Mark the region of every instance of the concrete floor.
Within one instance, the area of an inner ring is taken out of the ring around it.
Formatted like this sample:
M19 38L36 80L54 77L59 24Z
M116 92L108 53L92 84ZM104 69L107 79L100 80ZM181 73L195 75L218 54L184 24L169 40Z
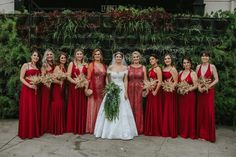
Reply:
M114 140L107 140L97 139L92 135L83 135L81 136L68 133L58 136L47 134L39 138L28 140L22 140L17 136L18 120L0 120L0 157L236 157L236 132L234 132L232 128L221 126L217 128L217 140L214 144L206 141L178 138L174 139L170 138L139 136L130 141Z

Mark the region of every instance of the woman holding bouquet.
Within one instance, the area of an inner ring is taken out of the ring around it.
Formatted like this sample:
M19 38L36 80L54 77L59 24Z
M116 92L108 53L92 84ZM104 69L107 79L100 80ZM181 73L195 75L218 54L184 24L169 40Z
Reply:
M182 63L184 70L183 70L179 72L179 79L178 77L179 82L177 86L178 87L177 91L178 95L178 132L181 137L195 139L196 137L196 94L195 90L197 89L197 77L196 73L192 70L191 69L191 59L188 57L186 57L182 59Z
M28 138L32 138L41 136L40 135L40 96L39 94L37 85L39 82L37 78L40 74L39 65L39 55L37 51L33 51L32 55L31 56L31 62L26 63L21 67L20 76L20 80L22 84L20 95L19 106L19 121L18 136L23 139Z
M50 110L49 115L49 121L48 132L57 135L64 133L65 129L65 106L64 104L65 100L64 101L65 95L65 80L67 75L66 74L66 69L65 65L67 61L66 53L62 52L61 52L58 58L58 63L59 63L55 68L53 73L54 75L54 83L52 95L52 101Z
M146 69L146 67L140 64L141 55L140 54L138 51L134 51L132 54L132 63L128 68L128 95L130 102L131 107L134 115L137 128L139 134L142 134L143 132L143 96L142 98L143 84L144 80L147 80Z
M52 90L51 83L53 83L53 78L52 76L54 68L54 54L51 49L46 49L42 59L42 66L41 71L43 78L42 80L43 84L42 88L41 109L41 134L48 132L49 112L50 107L51 103L51 98Z
M127 68L125 65L124 55L120 52L116 52L113 56L112 65L109 66L107 71L108 75L107 82L110 82L106 87L107 90L108 86L112 87L111 90L116 89L116 92L107 92L101 104L98 114L95 126L94 135L98 137L110 139L119 139L128 140L133 138L138 135L131 107L129 102L127 93L128 81L128 76L127 78L128 73Z
M178 73L176 69L173 64L173 60L170 54L165 54L164 59L164 67L162 71L163 71L163 84L162 82L163 88L163 105L164 109L163 118L163 125L162 136L165 137L170 137L174 138L177 137L177 102L175 88L178 82Z
M149 69L148 77L150 82L149 86L147 87L146 87L148 91L146 106L145 113L144 134L148 136L161 136L162 134L162 118L163 114L162 103L162 94L161 89L162 77L162 73L161 69L158 65L157 63L158 59L156 55L155 54L151 54L153 55L150 55L149 60L151 65L151 69Z
M67 70L68 74L67 78L70 83L69 84L68 99L67 110L66 131L68 132L72 132L75 134L85 134L86 124L87 103L87 99L85 93L85 86L87 86L86 76L87 74L87 63L84 62L84 51L81 49L75 49L74 54L74 59L69 65Z
M90 89L94 92L88 98L87 114L86 127L86 132L88 133L92 133L94 132L94 128L97 116L104 94L103 95L105 84L106 72L106 68L105 64L102 63L103 59L102 52L100 49L95 49L94 51L93 49L92 56L93 60L92 63L89 64L88 69L88 75L87 79L89 80L89 89Z
M214 85L218 83L219 79L218 78L218 74L215 65L209 63L209 61L210 55L208 51L203 51L201 54L201 58L202 64L197 66L196 70L198 78L199 78L198 92L198 96L197 101L198 102L197 107L198 105L197 114L197 134L199 138L212 142L215 142L216 138L215 131L215 119L214 98L215 93L214 89Z

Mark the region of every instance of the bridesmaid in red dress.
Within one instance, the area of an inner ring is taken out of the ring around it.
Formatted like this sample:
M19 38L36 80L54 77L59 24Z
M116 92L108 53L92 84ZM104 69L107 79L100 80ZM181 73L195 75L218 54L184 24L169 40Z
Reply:
M151 136L161 136L162 134L162 118L163 114L162 103L162 94L161 89L162 77L162 73L161 69L158 65L157 63L158 59L156 55L154 54L152 54L149 59L151 65L151 69L149 69L149 71L148 75L150 80L158 80L154 88L148 89L148 93L146 105L145 114L144 131L144 135Z
M187 89L185 93L179 94L178 95L178 132L181 137L186 138L196 139L196 91L195 91L197 88L197 76L195 72L191 69L191 59L187 57L183 58L182 62L184 70L179 72L179 82L185 81L186 82L192 86L188 89Z
M176 69L173 65L173 60L170 54L166 54L164 57L164 65L165 63L163 70L163 83L168 82L170 83L170 87L169 90L165 90L165 88L163 88L163 105L164 109L163 118L163 125L162 136L165 137L170 137L174 138L177 137L177 102L175 88L178 82L178 73Z
M67 72L68 74L67 78L70 83L69 84L68 99L67 110L66 117L67 115L66 126L66 131L68 132L72 132L75 134L85 134L86 124L87 102L87 99L85 93L85 88L83 87L78 87L78 83L75 78L79 76L84 76L86 80L87 70L87 65L84 61L84 53L82 49L76 49L74 53L74 61L69 64Z
M65 132L65 104L64 106L65 99L64 101L65 95L65 85L66 73L66 69L65 65L67 61L66 53L62 52L61 52L58 58L58 63L60 64L56 66L53 73L58 77L56 79L55 77L52 95L52 100L49 117L49 121L48 132L53 133L51 134L59 135Z
M96 49L92 51L93 62L89 64L88 71L88 75L87 79L89 80L89 89L92 89L93 93L92 95L88 97L87 116L86 129L86 133L88 133L93 134L96 120L99 109L104 96L103 91L104 93L106 74L106 68L105 64L102 63L103 59L102 55L102 51L100 49Z
M36 90L38 89L37 84L33 84L30 80L29 76L36 76L40 75L40 72L38 64L39 60L39 55L37 51L33 51L32 55L31 56L31 62L26 63L21 67L20 76L20 80L22 84L19 103L19 121L18 136L23 139L28 138L40 137L40 125L39 121L40 107L39 109L40 101L40 96L38 91Z
M143 123L144 119L143 106L143 99L142 95L143 87L143 81L148 79L147 78L146 71L146 67L140 64L141 55L140 54L138 51L134 51L132 54L132 62L133 62L128 68L128 96L130 103L134 116L138 133L138 134L142 134L143 132Z
M41 120L40 133L43 134L47 132L48 132L49 113L50 106L51 104L51 100L52 86L49 87L45 85L42 85L41 94L42 92L41 103L41 114L40 118ZM42 66L41 71L42 75L51 74L53 73L54 67L54 54L51 49L47 49L44 54L42 61Z
M215 131L215 119L214 98L215 93L214 89L214 85L219 82L217 70L215 66L215 65L209 63L209 58L210 56L208 51L203 51L201 54L201 58L202 64L197 66L196 70L198 78L203 77L209 80L209 85L206 89L200 85L198 87L199 93L198 91L198 96L197 100L198 104L197 115L197 134L199 138L212 142L215 142L216 138Z

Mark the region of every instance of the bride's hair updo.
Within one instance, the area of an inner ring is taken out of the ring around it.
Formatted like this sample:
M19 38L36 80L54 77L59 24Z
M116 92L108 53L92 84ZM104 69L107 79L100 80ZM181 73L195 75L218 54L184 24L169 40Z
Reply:
M124 55L121 51L116 51L118 52L114 53L114 57L116 57L119 53L122 57L123 59Z

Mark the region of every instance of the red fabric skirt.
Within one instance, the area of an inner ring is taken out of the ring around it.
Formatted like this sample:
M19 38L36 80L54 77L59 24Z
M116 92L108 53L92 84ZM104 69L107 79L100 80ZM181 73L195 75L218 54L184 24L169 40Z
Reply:
M39 92L24 85L22 85L20 96L20 100L19 105L20 103L19 110L19 121L18 136L23 139L28 138L32 138L41 136L40 135L40 123L39 119L40 111L40 97Z
M75 134L83 134L85 133L86 125L87 105L87 100L86 96L84 92L84 88L81 88L75 89L75 85L71 84L69 85L68 102L67 107L67 111L66 118L67 116L66 123L66 131L68 132L72 132Z
M65 129L65 114L64 97L64 87L58 84L54 84L53 88L52 97L51 109L50 110L49 119L48 132L53 134L58 135L64 133Z
M178 95L178 132L181 137L186 138L196 139L196 101L196 93L194 92L190 92L190 93L183 95Z
M174 138L177 137L177 104L176 93L174 92L167 92L163 91L163 105L164 109L163 118L163 123L162 136L165 137L170 137Z
M161 136L162 134L162 118L163 114L162 103L162 97L161 99L162 93L159 89L158 94L154 96L150 91L147 97L147 101L145 111L144 129L144 135L151 136Z
M197 102L198 100L197 107L197 133L198 137L206 140L211 142L215 142L216 138L215 129L215 114L214 101L214 97L215 93L214 89L210 89L207 94L206 92L203 93L198 93L198 95Z

